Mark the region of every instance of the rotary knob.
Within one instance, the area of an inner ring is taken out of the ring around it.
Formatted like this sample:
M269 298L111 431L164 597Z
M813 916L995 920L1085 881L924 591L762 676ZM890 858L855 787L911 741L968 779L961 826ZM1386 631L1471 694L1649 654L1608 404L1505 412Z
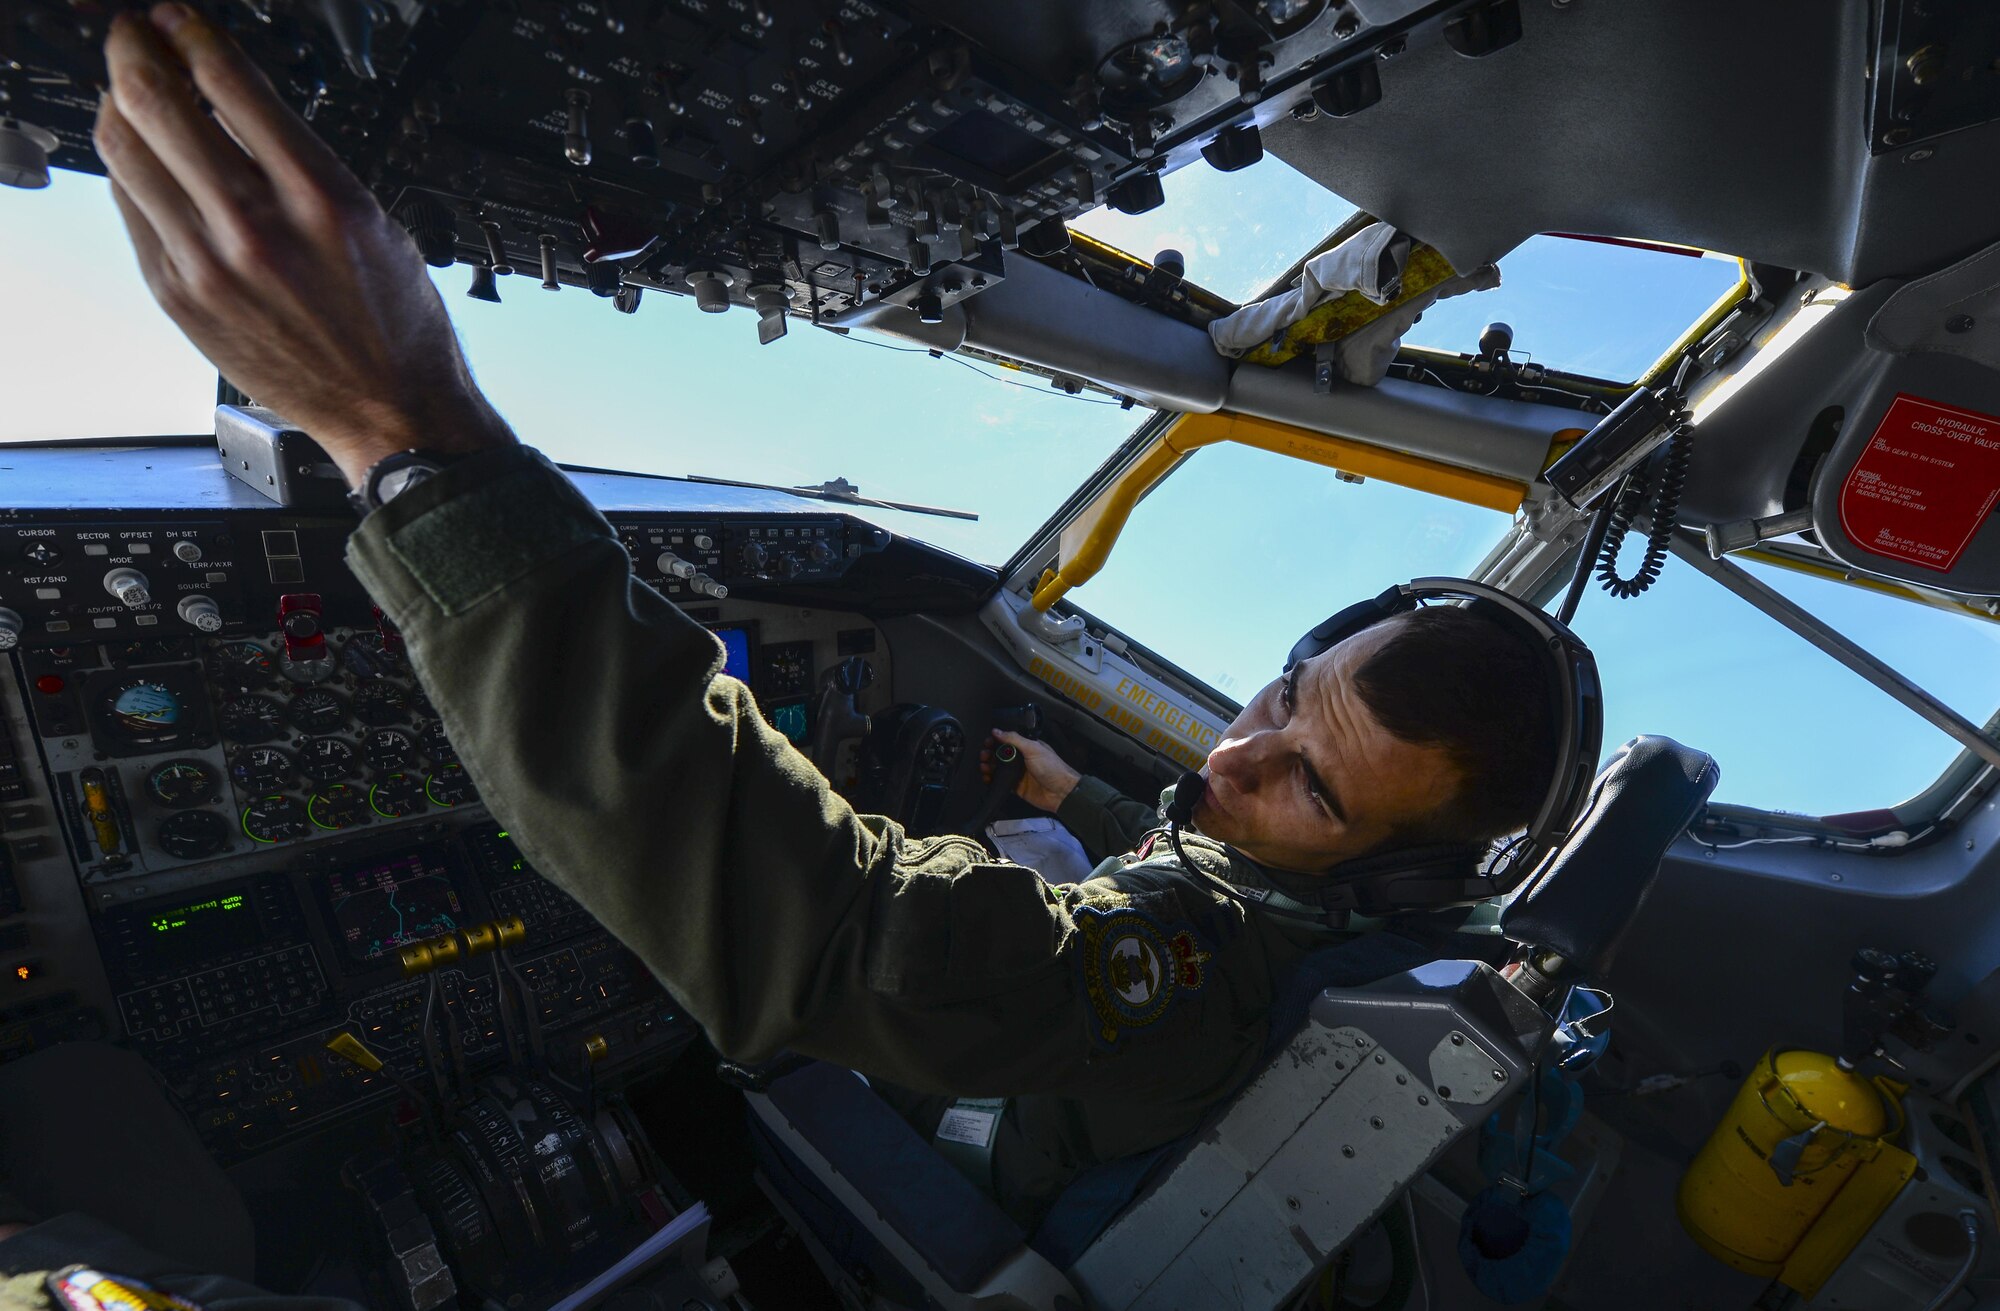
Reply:
M0 608L0 651L10 650L17 646L24 626L24 621L18 613L8 609Z
M743 548L743 558L746 569L753 574L760 574L764 572L769 556L766 547L761 543L752 541Z
M215 601L204 595L191 595L183 598L177 606L177 612L183 620L200 631L207 633L218 632L223 626L223 618Z
M199 561L203 558L203 551L198 543L190 539L184 539L175 544L172 552L175 558L186 563L193 563Z
M677 556L674 552L664 551L657 557L656 565L660 573L666 576L683 580L691 579L699 572L696 565Z
M143 607L151 601L150 585L145 576L136 569L122 567L108 571L103 580L105 590L125 605L132 608Z
M704 574L696 574L689 582L689 586L695 593L707 596L718 601L726 599L729 594L728 587Z
M813 565L826 565L833 559L834 553L830 545L825 541L815 540L808 546L808 558Z

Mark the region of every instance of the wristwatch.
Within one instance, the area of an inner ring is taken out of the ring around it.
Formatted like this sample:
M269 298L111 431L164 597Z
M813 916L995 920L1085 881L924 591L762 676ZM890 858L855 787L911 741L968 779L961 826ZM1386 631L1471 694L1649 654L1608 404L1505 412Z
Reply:
M359 485L348 493L348 500L358 513L365 516L411 488L428 479L463 457L411 449L388 455L368 468L363 475Z

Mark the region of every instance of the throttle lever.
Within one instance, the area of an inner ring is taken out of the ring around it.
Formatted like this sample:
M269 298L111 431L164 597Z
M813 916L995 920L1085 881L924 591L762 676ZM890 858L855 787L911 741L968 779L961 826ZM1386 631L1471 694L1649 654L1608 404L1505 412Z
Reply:
M980 835L1010 797L1015 795L1026 768L1018 748L1003 742L996 742L993 749L994 766L986 794L970 820L964 825L966 831L975 836ZM995 709L991 717L992 728L1034 740L1041 740L1044 714L1037 703L1029 702L1018 706Z

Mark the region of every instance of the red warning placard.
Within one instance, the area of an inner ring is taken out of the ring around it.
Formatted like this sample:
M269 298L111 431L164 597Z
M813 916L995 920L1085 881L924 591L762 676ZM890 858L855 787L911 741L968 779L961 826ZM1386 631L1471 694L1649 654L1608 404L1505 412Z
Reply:
M1949 572L2000 496L2000 419L1899 393L1843 484L1839 505L1841 528L1856 546L1879 555Z

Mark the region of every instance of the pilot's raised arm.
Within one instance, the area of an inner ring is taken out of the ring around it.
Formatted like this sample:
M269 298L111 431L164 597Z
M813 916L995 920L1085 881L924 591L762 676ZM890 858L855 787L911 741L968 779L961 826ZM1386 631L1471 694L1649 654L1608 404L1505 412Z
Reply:
M1226 1082L1256 1047L1232 1013L1202 1024L1200 1011L1263 1000L1209 982L1216 954L1241 955L1244 977L1265 975L1262 945L1230 898L1184 880L1131 879L1052 890L1031 870L994 861L970 838L909 839L890 820L856 814L757 709L746 686L722 674L721 643L631 574L628 557L606 523L559 472L531 450L513 446L461 460L370 514L350 540L349 564L404 632L413 664L482 795L536 866L563 885L650 964L726 1055L757 1060L789 1047L915 1087L971 1095L1083 1089L1127 1077L1105 1068L1110 1051L1155 1046L1153 1033L1128 1034L1115 1009L1091 1001L1112 966L1091 956L1100 919L1144 920L1166 944L1185 937L1182 1001L1157 1035L1209 1033L1168 1058L1191 1091Z
M1082 1166L1156 1146L1188 1131L1261 1061L1278 979L1343 928L1328 871L1412 841L1474 846L1526 823L1554 770L1554 726L1540 654L1474 614L1446 606L1382 620L1291 666L1248 703L1212 751L1183 857L1160 849L1105 863L1087 882L1057 886L961 837L912 840L888 819L858 815L757 711L746 687L723 674L720 642L635 577L610 527L554 467L516 441L471 381L443 306L410 240L223 34L178 4L116 18L106 51L112 81L95 137L148 282L169 314L234 384L313 433L371 509L350 542L350 565L406 635L414 666L476 785L531 859L643 958L726 1055L756 1060L790 1047L920 1091L1011 1098L992 1145L995 1190L1025 1220ZM1102 855L1153 823L1146 807L1080 784L1063 802Z

